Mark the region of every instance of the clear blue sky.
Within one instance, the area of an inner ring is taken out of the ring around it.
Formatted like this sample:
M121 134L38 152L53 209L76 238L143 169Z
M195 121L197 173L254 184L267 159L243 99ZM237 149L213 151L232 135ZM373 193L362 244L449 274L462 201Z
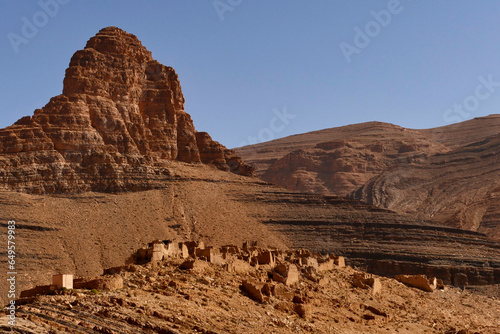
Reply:
M473 1L394 0L388 1L319 0L315 1L284 0L280 1L249 0L161 1L62 0L57 13L44 14L38 1L0 0L0 108L1 114L0 127L4 127L44 106L51 97L61 93L64 73L74 52L84 47L88 39L105 26L117 26L136 35L161 63L174 67L179 75L186 100L186 111L191 114L197 130L209 132L213 138L231 148L253 140L262 140L349 124L377 120L412 128L426 128L500 112L500 85L484 85L484 81L500 82L500 2L495 0ZM36 34L30 33L16 54L9 38L13 34L23 37L23 26L26 21L40 25ZM348 45L358 48L350 56L350 63L340 47ZM276 117L276 111L295 115L284 122ZM468 109L461 113L449 109L466 102ZM356 31L367 32L372 36L368 45ZM372 12L381 13L377 24ZM221 5L218 14L213 3Z

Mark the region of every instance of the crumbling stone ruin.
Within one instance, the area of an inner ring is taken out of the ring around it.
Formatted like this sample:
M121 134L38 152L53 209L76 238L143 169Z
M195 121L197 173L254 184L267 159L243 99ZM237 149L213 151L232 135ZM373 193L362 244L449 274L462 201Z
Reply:
M366 289L372 288L372 295L376 295L380 293L382 288L382 286L379 278L377 278L370 274L364 273L358 273L353 275L352 279L353 279L352 283L355 287L359 288Z
M48 286L33 289L20 300L16 300L20 318L29 327L59 328L63 332L77 332L122 333L227 333L280 333L303 332L313 333L356 332L395 332L403 323L408 332L417 333L426 325L424 332L457 333L472 321L482 321L473 327L477 332L492 333L497 331L480 331L498 320L495 301L488 298L478 308L479 312L490 311L484 318L472 313L471 318L461 318L470 314L470 307L480 296L448 287L438 294L416 290L432 290L440 285L439 279L419 275L399 276L397 280L366 273L344 265L344 258L305 250L283 250L262 248L254 243L246 243L242 246L228 245L220 247L210 247L201 242L154 241L137 251L132 259L138 262L106 269L100 277L73 279L72 273L54 275L55 291ZM447 314L439 318L441 308L450 308L456 305L463 307L452 321ZM457 280L465 280L466 275L457 276ZM466 306L460 303L469 300Z
M117 290L123 288L123 280L121 276L117 274L107 274L105 271L105 274L101 276L91 278L89 277L73 279L73 274L59 274L53 276L53 283L50 285L37 286L31 289L22 291L20 295L21 298L30 298L39 295L48 295L58 293L67 293L71 290L76 289L92 290L93 289L100 291L102 290L111 291Z
M323 273L339 268L345 267L345 257L326 254L314 253L304 249L292 250L265 249L258 247L256 242L246 242L240 247L233 245L227 245L220 247L207 246L202 242L175 242L168 240L161 241L156 240L144 248L139 249L133 258L138 263L145 263L150 262L160 266L162 261L184 259L179 268L183 270L203 270L207 263L221 266L228 271L243 275L241 286L242 290L252 299L260 303L269 303L271 297L279 300L275 307L278 309L295 312L302 317L306 317L310 311L307 301L306 293L300 289L299 281L307 280L320 285L328 284L328 280ZM376 289L380 290L380 284Z
M187 258L189 255L187 244L189 243L175 243L169 240L162 241L158 240L149 243L147 247L139 249L132 257L132 262L139 263L146 263L152 261L154 262L164 260L162 259L170 257L183 258Z
M345 267L345 257L329 254L322 254L303 249L287 250L261 248L254 242L245 242L241 247L234 245L227 245L219 247L207 246L201 241L176 242L169 240L156 240L136 251L130 259L130 263L124 266L106 269L101 277L73 279L72 274L54 275L53 285L40 286L24 291L20 297L32 297L45 294L53 294L60 290L82 289L104 291L114 291L124 287L123 277L127 277L127 272L135 272L144 265L154 268L172 267L185 272L190 272L194 275L203 274L211 265L236 275L241 283L240 288L242 293L259 304L271 304L276 310L295 313L304 318L310 317L312 309L309 298L311 287L318 289L329 284L329 273ZM444 288L443 281L435 278L428 279L425 275L397 275L395 279L408 286L429 292ZM370 290L373 297L379 297L383 289L381 279L374 275L362 272L354 272L351 277L351 283L353 288ZM462 285L466 284L466 275L456 276ZM149 282L155 282L155 277L148 277ZM176 285L175 280L169 283Z

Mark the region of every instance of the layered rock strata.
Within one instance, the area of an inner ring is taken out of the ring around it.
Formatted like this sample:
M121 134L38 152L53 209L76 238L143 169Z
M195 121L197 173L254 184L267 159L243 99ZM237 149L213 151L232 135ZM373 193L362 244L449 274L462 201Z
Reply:
M257 175L263 179L289 189L328 195L347 196L405 214L411 214L420 219L432 220L441 225L477 231L485 234L491 239L500 241L500 204L499 200L500 178L499 160L500 154L500 115L490 115L452 125L426 130L414 130L379 122L372 122L322 130L293 136L237 149L244 159L256 168Z
M45 107L35 110L34 115L21 118L15 124L0 131L0 187L34 193L55 193L93 190L98 191L124 191L149 189L161 187L164 180L172 177L168 162L173 160L191 163L204 163L243 175L253 175L253 170L231 151L212 139L207 133L196 131L190 116L184 109L184 98L178 76L173 68L160 64L134 35L114 27L103 29L88 41L86 47L73 55L66 73L62 94L51 99Z

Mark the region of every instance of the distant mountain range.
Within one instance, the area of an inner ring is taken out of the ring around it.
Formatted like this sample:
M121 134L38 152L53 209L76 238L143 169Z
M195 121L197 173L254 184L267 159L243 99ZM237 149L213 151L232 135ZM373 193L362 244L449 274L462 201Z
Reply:
M430 219L446 226L467 229L484 233L491 239L500 240L500 115L491 115L456 124L425 130L408 129L387 123L371 122L328 129L297 135L236 149L237 154L256 169L257 175L264 180L290 189L319 194L346 196L401 213L407 213L421 219Z

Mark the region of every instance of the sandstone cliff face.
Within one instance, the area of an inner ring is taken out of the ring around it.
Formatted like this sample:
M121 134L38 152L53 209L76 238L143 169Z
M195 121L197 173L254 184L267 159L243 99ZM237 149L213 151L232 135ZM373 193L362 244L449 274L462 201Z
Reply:
M101 30L98 34L89 40L85 48L75 53L65 74L63 94L52 98L44 108L36 110L32 117L24 117L11 126L0 130L0 187L35 193L51 193L93 190L102 191L124 191L157 188L162 186L162 181L171 177L169 161L174 160L191 163L211 164L220 169L244 175L253 175L253 170L231 151L213 140L206 134L197 132L189 115L184 110L184 99L178 77L174 70L155 61L150 53L134 35L114 27L109 27Z

